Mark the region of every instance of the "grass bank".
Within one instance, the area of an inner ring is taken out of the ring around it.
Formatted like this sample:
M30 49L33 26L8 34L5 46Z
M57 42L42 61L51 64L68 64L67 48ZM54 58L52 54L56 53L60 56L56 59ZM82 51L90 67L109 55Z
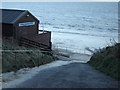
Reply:
M20 46L13 41L12 40L3 38L2 47L3 50L34 50L31 52L20 52L16 53L16 55L15 57L15 53L11 52L3 52L2 55L2 73L7 72L19 70L19 69L24 68L39 66L53 61L57 59L56 57L51 56L44 54L43 54L40 52L36 52L36 49L32 48L28 48L21 46Z
M119 78L120 73L118 69L118 68L120 64L120 58L119 54L120 48L120 44L115 44L117 45L107 47L102 49L95 53L93 55L88 63L92 66L96 68L98 70L106 74L107 75L111 76L111 77L115 78L115 79L120 81L120 76Z

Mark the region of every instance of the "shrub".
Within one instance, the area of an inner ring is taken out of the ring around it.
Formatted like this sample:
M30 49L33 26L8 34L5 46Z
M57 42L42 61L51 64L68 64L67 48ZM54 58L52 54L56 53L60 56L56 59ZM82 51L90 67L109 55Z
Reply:
M120 77L119 76L120 72L119 72L118 68L120 64L120 56L118 55L119 53L120 48L120 44L115 44L117 45L107 47L101 50L101 51L94 54L93 55L90 60L90 61L87 62L98 70L114 78L115 78L115 79L120 81Z

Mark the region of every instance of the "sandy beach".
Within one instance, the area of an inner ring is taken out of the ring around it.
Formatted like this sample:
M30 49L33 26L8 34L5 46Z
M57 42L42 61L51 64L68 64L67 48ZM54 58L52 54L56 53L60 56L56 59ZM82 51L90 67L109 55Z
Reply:
M86 54L86 53L75 53L75 52L71 52L70 50L65 50L65 49L54 49L53 51L57 51L57 53L62 54L62 55L68 56L70 60L71 59L71 60L81 61L85 63L87 63L90 59L91 58L92 54ZM62 57L58 59L62 59L66 57ZM66 59L68 59L66 58ZM56 53L56 52L55 52ZM60 57L60 56L59 57Z

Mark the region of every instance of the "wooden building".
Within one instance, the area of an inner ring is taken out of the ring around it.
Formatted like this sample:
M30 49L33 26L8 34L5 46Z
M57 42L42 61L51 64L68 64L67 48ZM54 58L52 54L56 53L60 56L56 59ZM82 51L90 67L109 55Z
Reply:
M38 48L41 44L43 46L47 46L45 47L51 49L51 32L47 31L42 32L43 31L38 29L39 27L39 20L28 11L26 10L18 10L6 9L2 9L0 10L2 13L2 36L12 37L17 40L19 41L19 43L28 45L34 47L32 46L36 47L35 44L35 42L37 46L38 44ZM38 32L40 32L40 31L43 33L38 34ZM32 42L33 44L33 45L31 44Z

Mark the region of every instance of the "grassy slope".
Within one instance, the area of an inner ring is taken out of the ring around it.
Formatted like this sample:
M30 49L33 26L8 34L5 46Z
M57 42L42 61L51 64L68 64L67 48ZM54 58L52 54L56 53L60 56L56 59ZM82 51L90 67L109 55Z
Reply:
M120 81L119 72L118 71L118 67L120 64L120 55L119 57L120 44L116 44L115 46L110 46L102 49L98 52L93 55L88 63L94 67L98 70L116 79Z
M19 46L13 42L10 41L12 40L4 39L3 38L2 48L5 50L30 50L32 49L33 51L33 52L26 53L26 52L21 53L17 53L16 56L16 61L15 58L15 53L12 52L2 53L2 72L16 71L17 70L23 68L38 66L40 66L40 65L48 63L52 61L56 60L56 58L52 56L47 55L40 53L34 51L36 49L31 48L26 48L22 46Z

